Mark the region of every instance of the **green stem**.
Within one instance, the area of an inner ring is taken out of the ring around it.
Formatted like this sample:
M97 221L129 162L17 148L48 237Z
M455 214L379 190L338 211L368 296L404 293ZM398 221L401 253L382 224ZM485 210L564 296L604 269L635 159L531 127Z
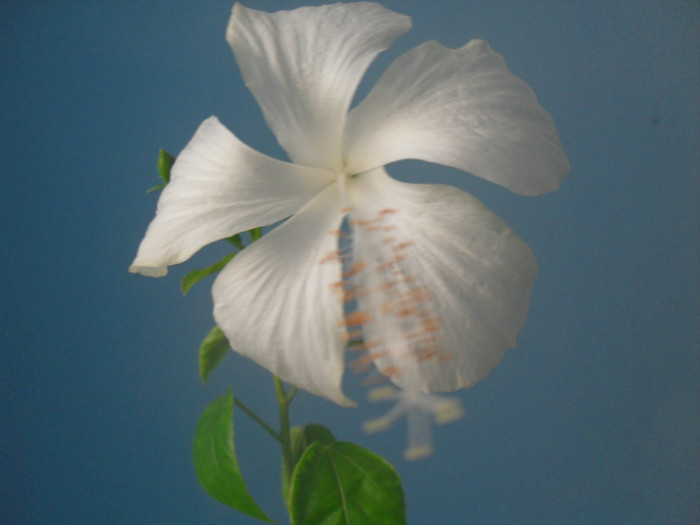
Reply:
M245 412L256 422L269 434L277 441L281 443L281 439L279 434L267 424L248 407L236 397L234 395L234 403Z
M292 474L295 467L291 444L291 437L289 417L289 406L296 393L297 389L293 388L289 394L286 393L282 382L279 377L274 376L275 387L279 406L280 422L279 440L282 449L283 463L283 494L289 508L289 496L291 485Z

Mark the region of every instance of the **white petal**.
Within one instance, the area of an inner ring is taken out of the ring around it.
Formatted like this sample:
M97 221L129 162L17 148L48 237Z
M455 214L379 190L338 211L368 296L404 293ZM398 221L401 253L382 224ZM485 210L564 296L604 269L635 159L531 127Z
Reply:
M356 88L366 69L377 54L385 49L399 36L410 28L410 19L373 3L359 2L351 4L338 4L267 13L246 8L236 3L227 31L227 39L233 50L247 86L258 101L268 124L293 161L300 164L335 169L341 169L341 137L348 108Z
M550 115L540 106L532 89L508 70L500 54L494 53L485 41L473 40L465 46L455 50L446 48L435 42L427 42L405 54L393 63L367 97L349 116L346 143L349 172L357 173L403 159L417 159L439 163L465 170L521 194L536 195L556 189L570 168Z
M334 180L333 173L322 170L298 166L270 158L255 151L241 142L215 118L211 117L203 122L172 168L170 181L160 196L156 216L149 226L130 271L150 276L161 276L167 274L167 266L181 262L207 244L252 228L270 224L290 216Z
M336 255L338 240L338 229L342 220L337 199L337 187L331 186L285 223L239 253L217 278L213 287L214 315L235 351L252 359L284 380L317 395L326 397L342 405L353 404L341 392L341 382L344 366L344 351L347 335L343 322L342 295L334 284L340 280L340 261Z
M525 322L531 288L536 274L537 265L530 250L503 221L489 211L474 197L456 188L445 186L404 184L389 178L381 168L352 179L347 187L352 207L354 261L360 269L353 277L358 310L365 320L362 329L368 355L374 358L377 368L405 390L450 391L471 386L484 377L501 359L505 350L514 346L517 334Z

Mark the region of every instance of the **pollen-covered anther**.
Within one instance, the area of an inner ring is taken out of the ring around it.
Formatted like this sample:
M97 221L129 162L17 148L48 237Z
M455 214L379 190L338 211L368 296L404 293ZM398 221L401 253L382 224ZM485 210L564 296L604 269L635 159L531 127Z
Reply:
M408 291L406 299L411 302L418 304L428 302L432 300L432 294L423 288L415 288Z
M397 288L398 284L396 281L388 281L384 283L383 283L376 288L377 291L381 293L391 293Z
M369 292L363 287L359 285L354 285L344 291L345 295L345 299L344 299L346 303L352 302L358 298L366 296Z
M416 313L416 309L414 308L409 307L405 308L402 308L397 311L396 314L399 317L407 317L412 316Z
M416 362L418 363L426 361L430 359L435 358L438 356L438 352L434 350L432 351L422 352L417 355L416 358Z
M338 262L342 261L342 253L339 249L326 254L326 255L317 262L320 264L322 264L334 262Z
M421 327L424 332L437 332L440 328L440 323L438 319L434 317L429 318L421 320Z
M331 283L330 287L331 291L333 294L344 293L344 283L341 281L338 281Z
M395 251L400 251L405 249L413 245L413 241L405 241L391 248Z
M363 227L363 228L368 226L374 224L374 220L359 219L355 219L350 221L351 226Z
M389 377L399 374L401 370L400 367L396 366L389 366L380 370L381 373L386 376Z
M361 326L367 323L372 320L372 316L369 312L361 311L354 311L346 314L345 318L345 322L347 326Z
M371 367L370 366L375 360L384 356L384 354L380 352L376 352L374 353L368 353L348 363L352 370L357 373L363 373L369 371Z
M394 264L392 261L385 261L387 262L383 262L376 265L375 268L378 272L384 272L389 270L393 268Z
M347 279L357 274L363 270L367 267L367 263L360 261L353 263L347 271L342 273L343 279Z

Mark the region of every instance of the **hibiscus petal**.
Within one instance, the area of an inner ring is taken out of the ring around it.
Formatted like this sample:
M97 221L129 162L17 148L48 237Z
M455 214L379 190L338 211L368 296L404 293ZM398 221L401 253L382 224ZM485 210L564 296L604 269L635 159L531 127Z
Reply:
M227 39L232 48L246 83L260 105L266 120L281 145L295 163L333 169L341 169L341 137L348 108L356 88L366 69L376 56L410 28L410 18L393 12L375 3L359 2L351 4L338 4L268 13L235 5L227 30Z
M338 248L338 229L342 220L337 198L337 188L333 186L326 189L293 217L255 243L245 248L218 276L213 286L214 316L236 352L252 359L287 382L317 395L326 397L342 405L353 405L340 391L344 364L344 349L347 336L343 321L342 295L335 284L340 278L340 260L336 252Z
M353 207L350 215L353 228L353 258L358 268L352 285L358 310L364 321L362 329L367 350L379 370L404 389L429 392L448 391L471 386L484 377L501 359L505 350L514 346L517 334L525 322L531 288L537 271L537 265L531 251L502 220L487 210L477 199L465 192L449 186L405 184L391 179L381 168L352 179L348 185L348 194Z
M290 216L335 179L329 171L295 165L273 159L255 151L241 142L215 118L211 117L203 122L192 139L178 157L172 168L170 181L160 196L156 216L149 226L130 271L156 277L167 274L167 266L184 261L205 245L255 227L270 224Z
M351 111L348 120L346 143L349 172L357 173L403 159L418 159L447 165L467 171L521 194L536 195L555 190L570 168L550 115L540 106L532 89L508 70L500 54L495 53L483 40L473 40L460 49L448 49L435 42L427 42L413 49L394 62L362 103Z

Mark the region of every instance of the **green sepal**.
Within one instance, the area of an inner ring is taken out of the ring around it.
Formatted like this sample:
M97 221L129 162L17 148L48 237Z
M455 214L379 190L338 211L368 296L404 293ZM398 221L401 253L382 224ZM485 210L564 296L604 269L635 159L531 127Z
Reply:
M214 273L216 273L223 269L226 265L236 254L236 251L225 256L224 258L208 267L199 269L195 269L187 273L182 280L181 287L183 294L186 295L190 288L196 283L205 277Z
M390 463L379 456L355 444L337 441L329 442L315 441L307 447L295 468L291 487L290 512L292 525L374 525L379 524L406 525L404 494L399 475Z
M203 383L206 384L207 380L214 369L228 352L229 354L230 345L224 333L218 326L214 326L205 338L200 346L198 359L200 376Z
M243 250L245 246L243 244L242 239L240 234L236 234L236 235L226 238L228 239L226 240L239 250Z
M262 227L257 227L250 230L249 229L249 234L251 238L251 242L254 242L260 239L262 235Z
M234 398L230 389L227 394L211 403L200 418L195 435L193 456L197 476L204 489L216 500L250 516L268 522L273 522L259 507L250 494L241 475L234 448L233 417Z
M162 149L160 149L157 164L159 176L164 183L155 186L148 189L147 193L163 189L169 183L170 177L170 172L175 160L173 156Z
M163 181L163 186L167 185L170 180L170 175L171 169L175 161L175 157L170 154L162 149L159 150L158 164L158 168L159 176Z

